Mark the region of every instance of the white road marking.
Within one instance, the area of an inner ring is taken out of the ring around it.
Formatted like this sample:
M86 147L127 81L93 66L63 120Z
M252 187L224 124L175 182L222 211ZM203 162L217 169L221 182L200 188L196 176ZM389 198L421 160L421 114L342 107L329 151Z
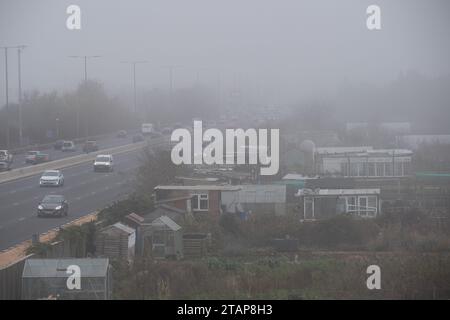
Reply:
M24 221L25 219L25 217L22 217L17 220L21 221Z
M20 203L17 202L13 203L13 206L18 206L19 204Z

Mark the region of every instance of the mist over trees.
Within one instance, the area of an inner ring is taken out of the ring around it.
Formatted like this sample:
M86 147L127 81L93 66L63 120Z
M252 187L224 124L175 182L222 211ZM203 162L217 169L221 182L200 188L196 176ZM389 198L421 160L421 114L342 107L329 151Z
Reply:
M116 130L138 128L142 122L151 122L162 126L176 122L191 121L195 116L204 119L217 117L219 112L216 96L207 87L197 86L177 89L171 94L157 89L145 91L141 96L135 114L132 100L109 96L101 82L90 80L81 84L73 91L61 93L56 91L45 93L35 91L24 94L22 105L22 116L24 144L30 144L50 142L59 139L71 139L115 132ZM6 147L6 130L9 117L9 122L11 147L19 146L19 108L18 103L10 104L8 110L4 107L0 108L0 147Z
M102 84L95 81L88 81L80 84L76 90L72 92L59 93L55 91L47 93L41 93L37 91L25 93L22 103L22 113L23 135L27 144L40 143L63 139L96 135L113 131L119 128L130 126L132 120L128 111L121 106L117 98L112 98L107 95ZM2 129L0 135L0 145L6 145L6 132L7 122L9 117L11 146L17 146L19 142L19 104L9 104L9 115L6 108L0 109L0 125ZM79 111L79 122L76 120Z
M363 84L343 87L337 95L335 102L336 112L333 116L342 121L362 121L375 123L385 121L410 121L413 125L413 130L420 133L446 134L450 133L449 123L450 119L450 75L435 77L429 77L414 71L410 71L405 73L401 73L395 81L383 86L375 86L371 84Z
M335 130L341 136L345 135L344 130L346 122L368 122L370 131L370 137L374 146L384 146L386 141L386 133L377 129L377 124L384 122L411 122L413 133L422 134L450 134L449 122L450 118L450 76L428 77L413 71L400 74L396 80L384 86L376 86L372 84L346 85L341 87L334 97L328 96L317 96L306 99L299 99L299 102L291 105L292 114L280 124L276 124L287 133L296 132L300 127L302 131L327 130ZM358 145L364 142L365 137L353 137L352 144Z

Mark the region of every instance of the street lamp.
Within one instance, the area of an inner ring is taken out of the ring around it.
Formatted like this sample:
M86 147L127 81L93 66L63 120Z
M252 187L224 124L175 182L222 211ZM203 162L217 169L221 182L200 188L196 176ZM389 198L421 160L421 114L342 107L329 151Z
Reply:
M73 55L68 57L73 58L80 58L84 59L84 81L86 84L88 79L87 66L87 60L93 58L99 58L102 56L98 55L90 55L92 56L87 55L81 56ZM77 137L80 137L80 106L78 105L76 117L76 133ZM88 135L88 128L86 125L86 135Z
M136 64L140 64L147 63L147 61L121 61L121 63L131 64L133 68L133 82L134 100L134 113L135 115L137 111L137 107L136 90Z
M164 66L164 68L167 68L169 72L169 97L171 105L172 103L173 97L172 99L173 91L173 72L174 68L178 68L182 66L172 65L166 65L168 66Z
M10 122L9 115L9 95L8 74L8 49L12 47L1 47L4 49L5 55L5 77L6 97L6 108L5 106L6 114L6 143L8 150L10 146L10 125L9 120Z
M87 69L87 60L93 58L99 58L102 56L98 55L90 55L92 56L87 55L81 56L73 55L68 57L73 58L80 58L84 59L84 81L86 82L88 78Z
M60 136L59 121L61 119L57 118L55 119L56 123L56 139L58 140Z

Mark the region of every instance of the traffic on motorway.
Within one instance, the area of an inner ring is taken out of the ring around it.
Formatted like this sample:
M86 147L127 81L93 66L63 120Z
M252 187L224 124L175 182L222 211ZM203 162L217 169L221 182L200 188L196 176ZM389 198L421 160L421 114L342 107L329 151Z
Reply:
M143 139L138 138L140 134L130 137L128 135L122 136L117 133L103 137L99 137L95 140L91 138L87 140L83 143L77 144L73 141L67 140L57 140L50 149L48 146L45 148L36 147L36 149L28 148L30 150L14 154L13 150L0 150L0 171L6 171L18 168L22 168L27 166L65 158L86 153L95 152L102 149L110 148L132 143L143 141Z
M67 223L68 219L77 218L97 210L109 204L125 195L129 192L134 170L138 167L138 156L140 149L116 155L108 153L101 153L102 150L147 140L159 143L164 135L152 129L131 134L123 129L112 136L97 140L88 140L84 143L78 145L70 141L56 141L51 149L36 151L31 150L25 153L14 155L6 150L0 151L0 155L7 159L9 164L14 164L13 168L22 168L40 163L72 157L85 153L97 152L95 160L61 169L47 169L41 173L0 183L0 231L0 250L30 238L32 234L45 232L53 227ZM37 222L45 217L58 219L43 219L43 223ZM13 212L20 212L21 217L17 217ZM10 234L14 229L18 234Z

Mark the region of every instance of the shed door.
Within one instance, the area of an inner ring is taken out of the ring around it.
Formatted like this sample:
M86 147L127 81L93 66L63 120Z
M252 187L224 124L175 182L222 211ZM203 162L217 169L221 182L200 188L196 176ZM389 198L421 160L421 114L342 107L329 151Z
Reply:
M304 215L303 219L308 220L314 219L314 198L312 197L305 197L304 200Z

